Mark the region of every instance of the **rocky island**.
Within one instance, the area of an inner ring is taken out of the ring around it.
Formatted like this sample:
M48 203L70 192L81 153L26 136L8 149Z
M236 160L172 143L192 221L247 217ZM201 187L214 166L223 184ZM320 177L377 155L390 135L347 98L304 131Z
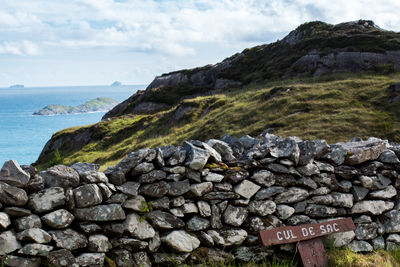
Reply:
M14 84L16 85L12 85L8 88L24 88L24 85L20 84Z
M100 97L95 99L90 100L83 104L75 107L71 106L59 105L55 104L49 105L39 110L34 112L33 115L49 115L72 114L82 113L95 112L101 112L108 111L117 105L119 102L114 99L106 97Z

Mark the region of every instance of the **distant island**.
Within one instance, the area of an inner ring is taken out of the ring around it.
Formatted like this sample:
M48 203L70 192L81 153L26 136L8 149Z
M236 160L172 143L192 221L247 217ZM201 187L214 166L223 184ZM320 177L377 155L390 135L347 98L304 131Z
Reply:
M123 84L121 82L117 81L116 81L112 83L111 86L116 87L116 86L120 86Z
M12 85L8 88L24 88L24 85L20 84L14 84L16 85Z
M119 103L114 99L106 97L98 97L100 98L93 99L81 105L75 107L71 106L59 105L55 104L49 105L39 110L34 112L33 115L50 115L73 114L81 113L98 112L103 112L108 111Z

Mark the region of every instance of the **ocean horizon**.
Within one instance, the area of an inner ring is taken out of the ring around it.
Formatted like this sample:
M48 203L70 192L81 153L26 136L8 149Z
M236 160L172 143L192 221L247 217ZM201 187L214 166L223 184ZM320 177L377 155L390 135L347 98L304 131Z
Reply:
M76 106L98 97L110 97L122 102L140 89L144 89L147 85L128 85L114 86L94 85L92 86L53 86L13 88L0 88L0 168L5 161L13 159L20 164L30 164L36 161L46 143L51 137L56 132L66 128L78 126L89 125L100 121L105 112L96 112L61 115L44 116L38 115L31 115L36 111L48 105L53 104Z

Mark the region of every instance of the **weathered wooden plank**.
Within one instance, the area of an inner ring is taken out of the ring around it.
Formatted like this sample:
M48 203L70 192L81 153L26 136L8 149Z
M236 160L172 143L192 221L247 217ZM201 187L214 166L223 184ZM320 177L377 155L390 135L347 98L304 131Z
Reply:
M317 237L309 240L299 242L298 245L297 245L301 261L302 261L303 267L325 267L329 265L329 259L323 245L322 239L321 237Z
M296 242L311 239L322 236L334 233L350 231L355 229L355 226L351 218L344 218L342 219L337 219L321 223L313 224L308 224L296 226L288 226L280 227L268 230L263 230L259 232L259 237L261 241L264 246L268 246Z

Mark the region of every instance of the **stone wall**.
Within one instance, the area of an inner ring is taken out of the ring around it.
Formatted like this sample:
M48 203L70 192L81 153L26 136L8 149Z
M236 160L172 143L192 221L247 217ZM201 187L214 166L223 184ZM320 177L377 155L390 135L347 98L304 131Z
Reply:
M356 138L348 142L329 145L324 140L304 141L294 137L284 139L267 133L255 138L248 136L237 138L226 136L221 140L187 141L180 147L169 146L153 149L142 149L130 154L116 166L99 173L97 164L77 163L69 167L57 165L39 173L33 166L20 166L14 161L5 162L0 174L0 254L6 266L38 266L42 263L52 266L101 266L112 260L119 266L147 266L190 262L231 260L244 261L257 260L284 252L293 252L294 244L261 248L257 235L259 230L286 225L297 225L341 217L352 217L356 225L355 231L330 235L330 242L335 246L347 246L354 251L365 252L400 244L400 204L397 193L400 188L399 164L400 146L373 137L366 141Z

